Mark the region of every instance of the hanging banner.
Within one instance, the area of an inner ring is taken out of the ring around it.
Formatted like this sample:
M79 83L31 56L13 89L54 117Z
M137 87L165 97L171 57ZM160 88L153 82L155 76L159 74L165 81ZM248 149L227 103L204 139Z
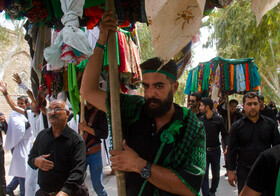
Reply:
M205 3L205 0L190 0L186 1L178 0L155 0L151 1L147 0L145 2L146 14L148 19L150 30L152 37L152 44L158 56L162 58L164 61L168 61L175 55L192 40L192 39L198 32L201 25Z
M256 17L257 25L257 27L260 23L261 19L266 13L267 12L272 9L276 6L277 6L280 1L280 0L252 0L252 3L251 8Z

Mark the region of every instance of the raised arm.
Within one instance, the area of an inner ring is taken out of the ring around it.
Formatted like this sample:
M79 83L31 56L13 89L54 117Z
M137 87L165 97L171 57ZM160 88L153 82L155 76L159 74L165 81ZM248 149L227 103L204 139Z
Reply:
M2 81L0 81L0 90L3 94L3 95L5 98L7 102L12 109L13 110L22 114L24 114L24 109L17 106L11 98L9 94L8 95L7 84Z
M28 95L28 96L31 100L32 102L36 102L35 98L34 98L33 94L24 83L23 83L21 79L17 73L16 73L14 74L13 75L13 80L22 88L23 88Z
M106 104L105 104L107 96L106 92L100 89L99 86L99 79L101 74L101 70L103 63L103 57L104 49L103 49L97 45L94 50L93 54L89 59L84 71L80 92L83 97L90 103L99 109L105 112L106 112ZM100 23L100 31L99 38L97 42L99 44L103 46L106 44L108 37L109 31L111 31L115 32L117 27L115 18L114 17L112 12L105 12L102 17L102 19Z

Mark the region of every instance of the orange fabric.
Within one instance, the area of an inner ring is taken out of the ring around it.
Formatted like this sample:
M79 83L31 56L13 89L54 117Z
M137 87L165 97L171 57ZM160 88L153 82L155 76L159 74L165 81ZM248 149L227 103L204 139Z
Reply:
M233 90L234 86L234 66L232 63L230 66L230 78L231 76L230 83L230 90Z
M260 90L260 86L257 86L252 89L258 91Z
M86 8L84 10L84 15L90 18L89 19L87 22L87 29L93 29L96 24L98 23L102 16L103 10L104 9L102 9L97 6L92 6L94 7Z
M249 72L248 63L245 63L245 70L246 84L246 91L250 91L250 83Z

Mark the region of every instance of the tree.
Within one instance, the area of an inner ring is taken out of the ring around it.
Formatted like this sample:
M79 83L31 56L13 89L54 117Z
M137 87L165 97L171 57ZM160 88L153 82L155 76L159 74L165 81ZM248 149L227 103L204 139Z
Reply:
M280 100L279 76L280 54L280 43L279 45L280 37L280 5L271 10L263 17L259 26L257 28L255 17L251 10L251 1L237 0L231 5L224 9L219 9L210 14L209 19L202 25L214 29L208 41L204 46L206 48L216 43L216 46L218 55L224 58L233 58L235 59L253 57L255 62L258 66L262 81L262 92L267 98Z

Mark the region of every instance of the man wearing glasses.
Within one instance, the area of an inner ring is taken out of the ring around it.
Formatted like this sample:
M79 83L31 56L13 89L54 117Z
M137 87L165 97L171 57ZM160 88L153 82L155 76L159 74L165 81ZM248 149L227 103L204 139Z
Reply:
M36 196L54 195L59 196L77 195L81 196L88 195L86 188L83 184L85 175L84 168L85 168L86 150L84 142L81 136L67 125L67 119L69 115L69 111L65 102L58 99L51 102L47 111L49 120L51 127L40 132L37 137L31 150L29 156L28 163L34 170L39 168L38 177L38 182L40 189L36 192ZM80 194L72 194L76 192Z
M196 114L197 118L198 118L203 115L199 110L200 103L202 95L201 97L201 93L197 92L196 93L192 93L189 98L188 101L188 108L191 109L194 114Z

